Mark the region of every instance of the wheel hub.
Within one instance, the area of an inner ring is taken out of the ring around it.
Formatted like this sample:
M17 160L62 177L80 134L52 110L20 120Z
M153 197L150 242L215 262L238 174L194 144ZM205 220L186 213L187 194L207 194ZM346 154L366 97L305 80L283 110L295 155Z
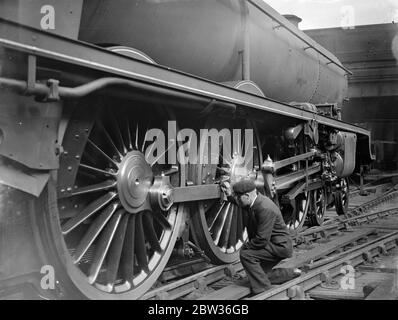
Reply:
M231 187L238 182L243 179L248 178L254 181L259 187L263 187L264 183L259 176L258 176L256 171L249 168L245 158L239 155L235 155L232 159L230 165L229 163L230 168L224 168L225 177L230 181Z
M123 158L120 167L117 180L118 180L117 187L120 200L124 208L131 213L136 213L143 210L150 209L148 197L149 190L153 182L153 173L151 168L145 159L144 155L138 151L131 151Z

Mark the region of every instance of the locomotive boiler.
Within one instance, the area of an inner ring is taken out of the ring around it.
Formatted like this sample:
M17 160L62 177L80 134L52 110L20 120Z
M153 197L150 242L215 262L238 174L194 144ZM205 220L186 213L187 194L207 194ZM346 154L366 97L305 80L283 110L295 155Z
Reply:
M100 299L135 299L162 282L162 272L171 262L202 254L214 264L225 264L237 261L240 249L247 238L245 211L227 201L219 186L226 182L232 184L243 178L254 179L259 192L266 194L280 206L286 223L293 233L301 229L322 224L327 206L335 205L338 214L345 215L348 205L348 176L373 159L370 149L370 133L362 128L340 121L340 112L347 88L346 76L349 72L336 58L261 0L90 1L4 1L0 3L0 177L3 212L0 229L5 234L6 221L14 221L17 207L31 233L31 242L39 253L33 269L42 264L54 266L58 283L52 293L57 297L76 297ZM11 279L17 272L9 257L28 253L11 242L0 251L0 264Z
M289 102L294 101L314 103L320 103L342 101L346 94L347 84L345 77L346 71L337 58L290 25L284 18L262 3L255 3L241 0L229 1L184 1L170 2L140 1L112 1L84 2L79 38L92 43L121 45L138 49L148 55L158 63L170 67L221 83L234 81L251 80L260 87L265 96L281 101ZM288 25L294 32L284 28L282 24Z

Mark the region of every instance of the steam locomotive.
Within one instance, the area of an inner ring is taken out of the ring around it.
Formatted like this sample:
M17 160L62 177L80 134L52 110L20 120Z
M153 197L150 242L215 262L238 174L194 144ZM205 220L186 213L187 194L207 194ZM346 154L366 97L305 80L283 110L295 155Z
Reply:
M37 250L38 264L53 265L57 281L55 292L62 297L101 299L137 299L155 285L170 259L178 254L186 256L202 252L214 265L237 262L240 248L247 238L246 219L243 210L227 201L220 187L221 182L234 183L243 178L253 178L259 191L274 200L280 207L288 227L295 233L305 226L322 225L327 206L335 206L338 215L345 215L348 205L348 176L375 158L370 151L370 134L367 130L341 121L340 113L347 90L347 70L336 57L319 45L261 0L172 0L27 1L1 0L0 5L0 189L2 214L0 229L3 235L2 253L22 238L7 231L20 216L32 234L30 242ZM12 276L17 259L8 260L0 254L0 265Z

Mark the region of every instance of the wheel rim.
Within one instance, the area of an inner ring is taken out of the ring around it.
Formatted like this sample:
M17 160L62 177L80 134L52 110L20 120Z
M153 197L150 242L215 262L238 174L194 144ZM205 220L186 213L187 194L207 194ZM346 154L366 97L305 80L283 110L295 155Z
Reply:
M217 201L206 201L198 202L198 213L194 213L193 219L194 229L201 247L214 264L232 263L239 258L239 251L243 244L248 238L247 227L247 219L246 212L236 205L227 201L215 200ZM221 123L219 119L217 124L210 120L206 124L206 128L215 128L219 130L223 128L249 128L253 129L253 146L246 146L243 142L240 146L236 145L232 150L238 150L237 154L231 154L228 160L221 155L219 165L198 165L195 174L195 179L198 184L203 184L218 183L221 181L229 181L232 185L238 181L243 177L250 177L256 180L256 175L254 169L258 170L261 163L261 150L258 141L258 135L254 123L244 120L238 120ZM253 159L252 164L249 163L248 152L245 152L252 147L253 149ZM246 165L241 165L238 163L245 163Z
M153 110L135 107L133 113L127 109L106 108L94 123L85 121L93 114L78 115L66 131L64 147L66 151L61 159L61 167L59 172L58 201L59 222L61 226L63 250L60 254L65 256L66 271L74 285L88 297L112 299L135 299L144 294L156 281L169 259L180 228L182 206L173 206L168 211L152 210L148 197L149 188L155 176L169 175L172 186L185 186L185 175L183 167L160 164L161 155L149 164L144 153L150 147L145 141L145 135L149 128L163 128L165 118L154 118Z
M322 189L317 189L312 191L312 198L311 215L314 219L312 224L320 226L323 222L326 209L326 204L325 191L322 187Z
M344 207L346 207L348 203L349 197L349 188L348 183L346 178L345 178L341 180L341 189L342 203Z
M285 217L285 222L289 230L296 231L300 230L304 224L305 223L309 208L310 201L308 195L309 197L309 192L305 192L297 196L295 201L296 207L293 209L291 214L289 215L287 219Z
M346 215L349 203L349 187L348 182L346 178L344 178L340 180L340 189L336 191L334 195L335 199L335 208L338 215Z

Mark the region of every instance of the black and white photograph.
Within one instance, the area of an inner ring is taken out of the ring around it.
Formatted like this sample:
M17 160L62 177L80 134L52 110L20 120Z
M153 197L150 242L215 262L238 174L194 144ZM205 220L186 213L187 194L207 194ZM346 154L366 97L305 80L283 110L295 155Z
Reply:
M135 317L146 319L220 316L241 319L264 312L267 300L308 300L315 304L322 301L398 300L398 0L0 0L0 300L133 300ZM292 302L283 302L279 307L293 310Z

